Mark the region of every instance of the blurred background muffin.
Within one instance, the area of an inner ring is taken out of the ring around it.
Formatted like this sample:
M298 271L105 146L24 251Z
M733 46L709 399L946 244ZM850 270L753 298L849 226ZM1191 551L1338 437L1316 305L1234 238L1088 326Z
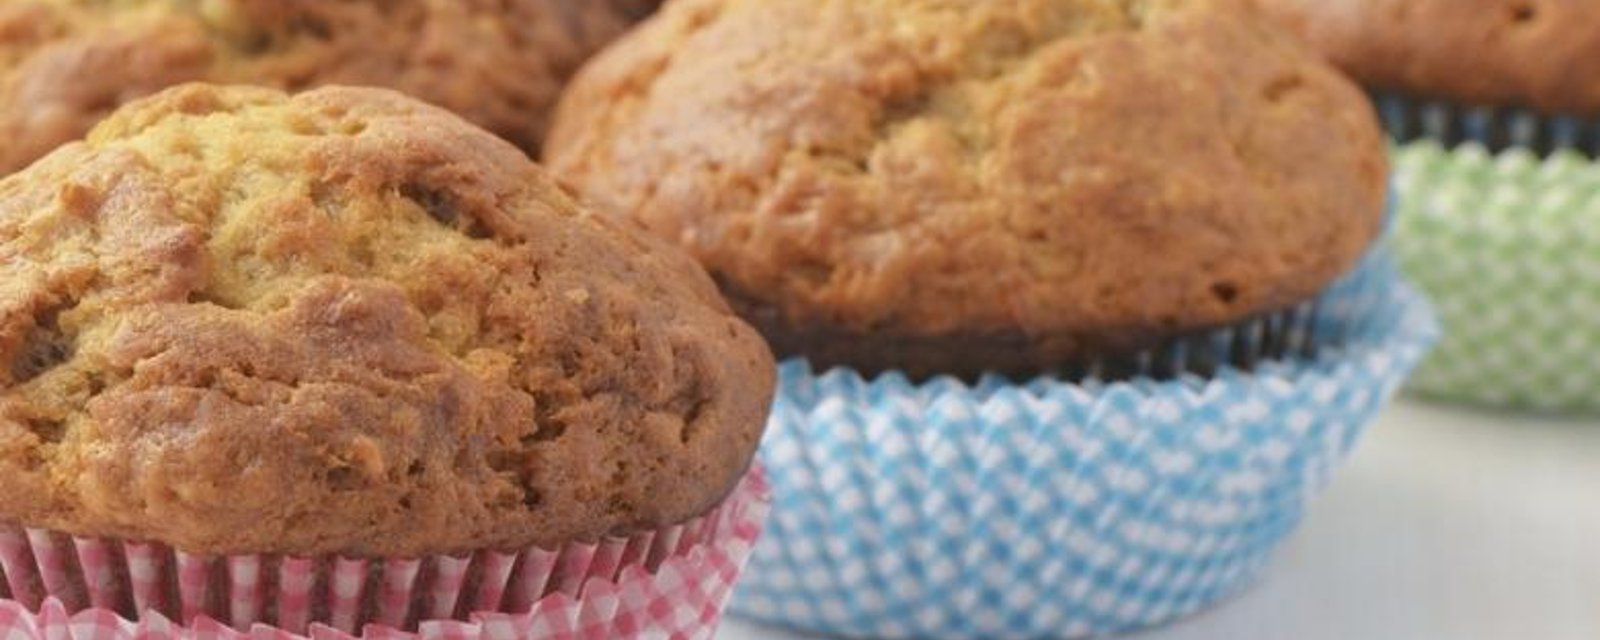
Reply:
M1600 412L1600 295L1600 167L1594 160L1600 149L1600 6L1585 0L1342 1L1257 0L1373 91L1388 130L1398 143L1395 182L1401 199L1395 245L1407 271L1437 302L1448 335L1415 379L1414 388L1427 396L1491 406L1550 411Z
M631 579L632 597L678 602L681 580L704 580L685 605L709 616L660 622L691 627L648 627L665 634L712 625L752 533L752 488L741 488L770 408L774 362L757 334L729 311L702 270L675 248L579 207L518 149L446 112L387 90L334 88L288 96L273 89L187 85L126 105L90 134L0 182L0 480L0 561L8 585L2 596L34 606L51 596L72 608L93 604L139 620L147 607L189 623L202 613L239 626L266 621L303 634L306 621L244 620L217 592L271 598L300 558L326 594L282 596L351 632L371 621L394 626L479 612L525 615L547 596L559 596L544 621L599 605L576 598L587 583ZM160 544L156 571L108 567L105 558L141 560L140 546L63 566L45 558L145 542ZM246 589L239 574L201 572L199 604L159 597L195 586L184 561L256 565ZM340 622L332 581L374 590L382 574L383 595ZM549 553L592 557L605 539L611 564L540 564ZM451 566L478 578L449 584ZM673 573L657 584L652 578L670 559ZM619 617L659 603L631 602ZM103 589L89 598L71 584Z
M294 91L329 84L392 87L453 111L532 152L537 149L546 127L546 115L568 77L586 57L652 9L652 3L623 0L389 0L116 0L19 0L0 4L0 134L7 142L0 150L0 174L19 169L61 143L81 137L95 122L128 100L186 81L256 84Z
M1242 589L1297 522L1305 504L1424 351L1434 331L1427 307L1395 274L1381 246L1388 168L1380 127L1361 91L1315 55L1232 2L1100 0L949 1L679 0L594 59L569 85L544 150L554 172L600 209L632 218L689 249L783 356L778 398L761 457L773 471L776 512L734 610L782 626L861 638L1079 637L1126 631L1197 611Z
M1301 35L1361 83L1373 89L1479 106L1522 106L1549 113L1600 116L1600 32L1595 27L1600 8L1588 0L1346 0L1335 2L1316 0L1255 0L1266 12Z

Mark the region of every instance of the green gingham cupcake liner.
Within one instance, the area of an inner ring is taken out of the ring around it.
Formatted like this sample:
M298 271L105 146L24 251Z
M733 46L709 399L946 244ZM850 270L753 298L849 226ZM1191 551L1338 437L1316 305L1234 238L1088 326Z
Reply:
M1600 164L1593 159L1600 146L1600 124L1569 117L1544 118L1522 110L1470 108L1380 96L1380 111L1396 141L1395 180L1400 209L1392 243L1404 270L1435 302L1446 336L1412 380L1412 389L1422 396L1488 406L1552 412L1600 412Z

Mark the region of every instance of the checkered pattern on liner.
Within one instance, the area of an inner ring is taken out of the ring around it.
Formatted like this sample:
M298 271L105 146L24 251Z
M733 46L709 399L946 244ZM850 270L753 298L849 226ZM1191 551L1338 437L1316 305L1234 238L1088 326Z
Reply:
M1401 196L1401 210L1393 243L1407 273L1436 303L1447 334L1437 350L1420 368L1412 387L1425 395L1488 405L1552 411L1600 411L1600 276L1600 165L1584 154L1600 151L1600 123L1588 135L1570 118L1545 120L1526 113L1514 117L1509 131L1498 134L1513 141L1509 150L1492 155L1484 146L1493 130L1472 122L1474 112L1387 98L1384 103L1395 127L1408 120L1424 123L1421 141L1403 145L1396 153L1395 182ZM1440 141L1464 136L1470 142L1448 150Z
M589 579L576 597L560 591L537 600L527 614L478 613L468 621L431 621L420 624L414 634L375 624L367 624L358 637L323 624L313 624L306 635L299 635L258 623L242 632L202 615L186 626L173 622L155 611L146 611L139 621L130 621L107 609L97 608L71 613L61 600L51 597L34 613L21 601L0 599L0 640L349 640L354 637L370 640L603 640L617 638L711 640L732 587L761 532L768 505L766 482L757 470L747 478L724 511L726 517L705 519L704 529L692 537L702 542L685 545L650 572L640 559L623 567L615 580ZM306 568L295 564L290 569L297 574ZM59 549L41 542L37 549ZM489 564L499 566L504 557Z
M1212 378L1076 385L1043 378L1019 386L993 377L970 386L945 378L914 386L895 374L870 381L843 369L815 376L804 363L787 362L762 458L772 473L775 513L732 606L737 614L821 633L864 638L1051 638L1107 634L1163 622L1226 598L1248 582L1301 517L1306 499L1325 482L1375 411L1392 394L1435 336L1435 327L1425 302L1386 272L1385 300L1367 322L1349 323L1343 348L1325 350L1318 359L1264 364L1249 374L1227 369Z

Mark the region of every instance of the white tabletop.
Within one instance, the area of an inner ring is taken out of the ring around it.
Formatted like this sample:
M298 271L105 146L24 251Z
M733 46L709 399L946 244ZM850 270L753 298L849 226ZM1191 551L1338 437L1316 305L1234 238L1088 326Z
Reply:
M1308 519L1262 582L1237 601L1195 619L1136 636L1131 640L1344 640L1479 639L1600 640L1600 420L1560 420L1464 412L1404 400L1380 419L1328 492L1312 506ZM784 640L804 637L729 619L719 636L720 640Z

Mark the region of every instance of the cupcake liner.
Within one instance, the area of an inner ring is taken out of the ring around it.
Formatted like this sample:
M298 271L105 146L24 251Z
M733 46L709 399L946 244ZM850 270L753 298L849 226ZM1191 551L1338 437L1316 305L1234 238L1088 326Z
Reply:
M761 531L770 500L764 473L754 468L728 498L710 513L684 524L595 544L572 544L554 551L531 548L518 553L482 552L463 557L439 556L417 559L300 558L276 556L198 557L156 545L75 537L37 529L0 529L0 639L96 640L162 638L257 639L492 639L711 638L733 585Z
M761 457L774 475L775 514L731 606L735 613L765 622L835 635L868 638L1067 638L1114 633L1162 623L1222 600L1245 586L1300 519L1306 501L1326 480L1369 420L1426 350L1438 331L1425 301L1397 278L1388 257L1379 252L1313 306L1306 354L1257 361L1249 372L1228 365L1208 375L1072 383L1046 376L1018 384L992 376L970 385L947 377L915 385L896 373L869 380L842 368L816 376L801 360L783 364L778 399ZM1219 353L1235 348L1234 339L1218 335Z
M1465 105L1444 101L1419 99L1397 94L1379 94L1375 99L1377 110L1387 132L1400 143L1432 141L1449 148L1465 145L1477 145L1494 152L1519 149L1542 155L1566 151L1594 157L1600 154L1600 120L1560 115L1544 115L1524 108Z
M1402 197L1394 244L1405 271L1436 302L1447 337L1413 380L1413 389L1424 396L1490 406L1556 412L1600 412L1600 310L1600 166L1592 158L1600 148L1600 121L1541 117L1525 112L1418 103L1390 97L1379 101L1399 140L1414 139L1396 152L1396 185Z

